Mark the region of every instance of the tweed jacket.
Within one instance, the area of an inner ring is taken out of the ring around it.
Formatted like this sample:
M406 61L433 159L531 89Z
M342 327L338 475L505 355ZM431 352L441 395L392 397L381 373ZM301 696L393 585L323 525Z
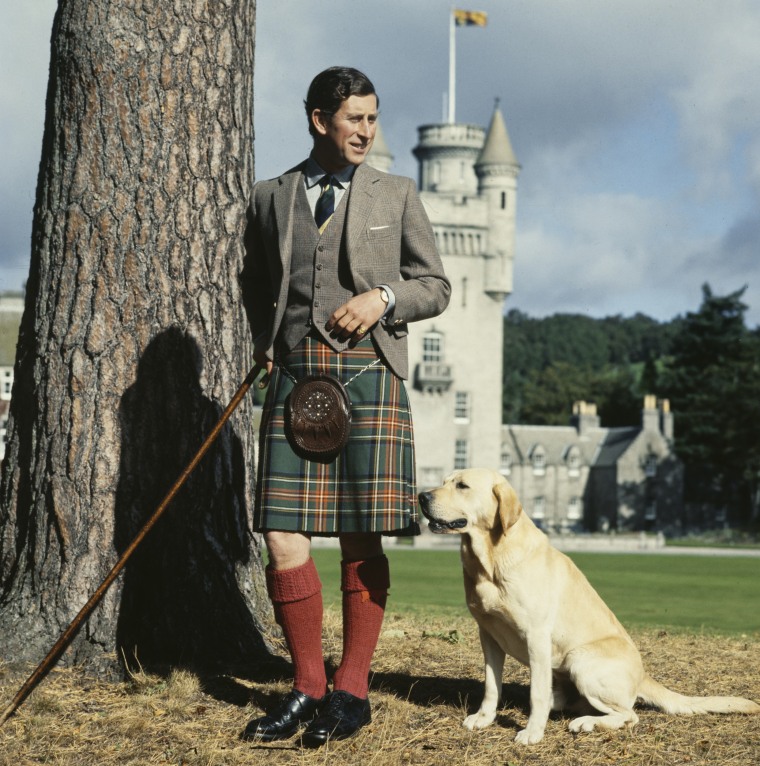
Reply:
M436 248L432 229L412 179L379 172L365 163L356 168L351 182L344 233L346 253L355 295L385 283L393 290L396 302L392 315L372 328L372 335L386 363L401 378L408 378L408 358L407 343L408 323L439 315L448 305L451 289ZM304 162L277 178L254 184L249 206L246 236L246 257L242 277L244 303L254 339L265 339L268 357L273 358L275 340L280 329L287 301L294 233L293 213L298 185L303 184Z

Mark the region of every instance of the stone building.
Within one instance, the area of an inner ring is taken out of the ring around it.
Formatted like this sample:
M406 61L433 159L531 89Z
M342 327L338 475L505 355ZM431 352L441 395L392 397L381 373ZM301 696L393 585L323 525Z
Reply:
M576 402L570 426L503 425L500 469L517 491L526 512L547 532L560 532L581 529L596 531L634 531L674 529L682 522L683 468L673 451L673 419L668 400L657 401L652 395L644 398L641 426L603 429L593 403Z
M501 442L503 304L512 289L512 266L514 257L517 180L520 168L513 151L502 113L496 104L488 130L473 124L445 123L420 126L418 143L413 152L419 163L418 188L435 233L437 245L453 287L450 307L441 316L414 324L409 336L410 378L408 385L415 423L418 487L435 486L456 467L498 465ZM379 169L388 171L392 159L380 132L367 161Z
M0 294L0 461L4 457L6 440L6 427L13 385L15 357L19 328L23 311L23 297L21 293L7 292Z

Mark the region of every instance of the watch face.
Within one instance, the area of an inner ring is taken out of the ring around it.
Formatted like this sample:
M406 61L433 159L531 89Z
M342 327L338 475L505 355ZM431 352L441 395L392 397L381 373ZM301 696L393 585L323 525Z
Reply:
M386 290L385 289L381 289L380 291L382 300L387 304L389 302L389 298Z

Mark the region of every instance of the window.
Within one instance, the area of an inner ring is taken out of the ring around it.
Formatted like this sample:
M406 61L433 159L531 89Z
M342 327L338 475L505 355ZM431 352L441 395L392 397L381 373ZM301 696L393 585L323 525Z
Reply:
M455 394L455 414L454 412L455 421L460 422L469 422L470 418L470 393L466 391L456 391Z
M546 508L545 496L535 496L533 502L533 509L532 518L535 520L542 520L545 518Z
M467 287L468 281L467 277L463 277L461 283L462 307L467 307Z
M534 475L544 475L546 470L546 454L544 449L541 445L537 445L531 450L530 457Z
M438 332L428 332L423 337L423 361L430 363L438 363L443 361L444 355L444 342L443 335Z
M652 453L647 455L644 468L646 477L651 478L656 477L657 473L657 468L658 460L656 455Z
M583 511L581 498L577 496L573 496L570 500L568 507L567 518L570 521L578 521L582 519L583 515Z
M512 457L511 453L508 447L502 446L500 457L500 464L499 471L502 475L507 476L511 475Z
M503 191L501 193L501 208L502 210L506 209L507 205L507 193Z
M645 520L651 522L656 521L657 517L657 513L656 502L652 501L647 506L645 510Z
M454 467L457 471L468 467L468 459L469 455L468 442L463 439L456 439L455 446Z
M572 478L576 478L580 475L581 461L581 456L580 451L577 446L572 446L567 450L566 457L566 461L568 472L568 476Z

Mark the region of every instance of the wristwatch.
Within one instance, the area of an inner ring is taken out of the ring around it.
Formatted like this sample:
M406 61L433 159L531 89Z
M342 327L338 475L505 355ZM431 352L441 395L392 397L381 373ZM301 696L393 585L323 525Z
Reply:
M380 287L380 292L381 298L386 305L389 303L389 297L387 292L384 288Z

